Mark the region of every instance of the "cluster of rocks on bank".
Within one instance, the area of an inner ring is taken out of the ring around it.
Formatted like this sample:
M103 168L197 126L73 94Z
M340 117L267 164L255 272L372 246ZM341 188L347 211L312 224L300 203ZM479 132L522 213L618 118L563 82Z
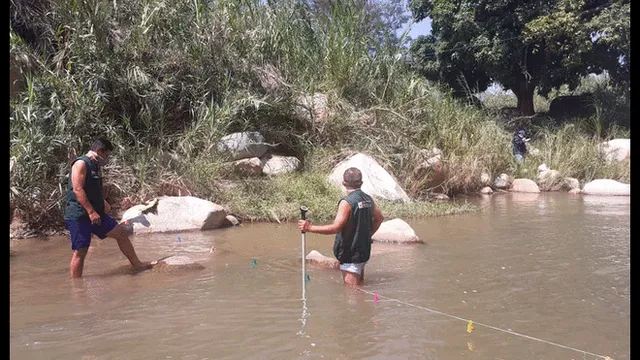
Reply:
M301 163L298 158L291 156L285 156L271 153L272 145L266 142L264 137L258 132L240 132L230 134L224 137L218 142L217 147L218 151L231 160L223 165L230 171L243 176L275 175L293 172L300 168Z

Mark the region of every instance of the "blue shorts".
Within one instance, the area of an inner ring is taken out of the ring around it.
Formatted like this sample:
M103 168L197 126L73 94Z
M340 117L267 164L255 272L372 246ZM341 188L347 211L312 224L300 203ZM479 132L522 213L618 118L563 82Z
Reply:
M76 250L89 247L91 242L91 237L93 233L101 239L104 239L109 232L117 226L116 220L108 214L106 214L101 217L101 221L99 225L93 225L89 219L69 220L65 220L66 226L70 233L71 243L72 250Z

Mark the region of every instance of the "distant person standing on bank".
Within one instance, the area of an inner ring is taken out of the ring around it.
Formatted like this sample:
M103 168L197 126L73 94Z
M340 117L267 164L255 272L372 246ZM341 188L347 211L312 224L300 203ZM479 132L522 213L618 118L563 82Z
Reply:
M513 136L513 154L517 162L520 163L522 162L527 152L526 141L527 143L530 139L525 137L525 130L520 130Z

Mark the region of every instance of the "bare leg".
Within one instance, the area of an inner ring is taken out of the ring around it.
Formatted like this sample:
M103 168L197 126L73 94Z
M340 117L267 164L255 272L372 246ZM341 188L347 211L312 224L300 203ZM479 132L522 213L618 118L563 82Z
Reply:
M141 262L138 258L136 254L135 250L125 230L119 225L107 233L107 237L112 237L116 240L121 251L127 258L130 262L134 269L139 270L143 270L151 268L152 266L150 262Z
M344 283L348 285L354 286L358 286L362 284L361 276L357 274L346 271L342 271Z
M81 248L73 251L72 257L70 263L70 274L72 278L78 278L82 277L83 268L84 264L84 260L88 251L88 248Z

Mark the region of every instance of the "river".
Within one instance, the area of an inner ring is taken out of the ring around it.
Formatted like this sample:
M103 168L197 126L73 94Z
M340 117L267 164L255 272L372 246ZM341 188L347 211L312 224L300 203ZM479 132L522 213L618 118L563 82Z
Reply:
M10 262L10 358L15 359L446 359L595 359L605 355L617 360L630 359L630 197L575 196L564 193L521 194L514 193L467 199L483 207L476 213L407 220L425 244L412 245L374 244L362 292L344 286L339 271L306 266L309 276L303 301L300 256L301 236L295 224L247 224L234 228L175 234L136 235L132 240L141 259L150 261L168 255L186 255L204 265L205 269L173 272L151 271L135 274L128 272L127 262L112 239L92 241L82 280L69 280L68 269L71 252L67 237L12 240ZM331 256L333 237L307 233L306 248ZM468 320L473 321L473 331L467 332Z

